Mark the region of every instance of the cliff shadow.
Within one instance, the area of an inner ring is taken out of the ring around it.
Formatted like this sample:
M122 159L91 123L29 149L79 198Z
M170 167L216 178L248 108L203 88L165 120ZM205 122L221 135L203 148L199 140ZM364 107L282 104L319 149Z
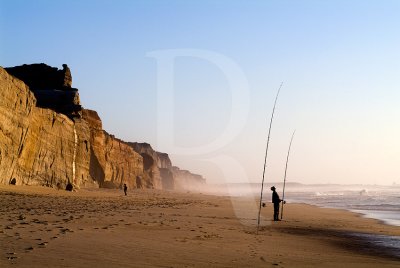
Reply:
M92 148L90 148L90 160L89 173L93 180L97 181L101 187L103 186L105 179L105 173L99 162L99 161L94 152Z

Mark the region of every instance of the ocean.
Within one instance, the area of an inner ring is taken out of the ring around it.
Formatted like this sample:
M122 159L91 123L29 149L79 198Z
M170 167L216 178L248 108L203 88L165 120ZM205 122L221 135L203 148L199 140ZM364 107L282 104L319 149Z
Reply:
M354 185L350 186L338 185L316 185L312 186L298 186L291 190L287 189L285 196L286 202L305 203L324 207L344 209L359 213L365 217L377 219L389 225L400 226L400 187L378 186L372 186Z
M284 198L288 203L304 203L322 207L343 209L359 213L365 217L377 219L389 225L400 226L400 185L387 186L367 185L334 185L332 184L310 185L295 183L287 183ZM238 184L227 184L224 188L227 194L233 196L252 196L258 199L260 195L260 184L247 184L242 183ZM282 187L281 183L271 183L264 186L264 192L263 201L270 202L271 195L270 186L275 185L281 199L283 199Z
M369 185L308 185L296 183L287 183L285 193L284 199L288 203L303 203L322 207L343 209L358 213L364 217L376 219L386 224L400 227L400 185L387 186ZM396 236L379 235L356 233L352 236L361 238L369 243L385 249L385 252L389 252L393 255L400 257L400 237ZM261 184L229 184L223 187L229 195L234 196L252 196L258 199L260 195ZM264 184L264 202L271 202L271 195L270 186L275 185L281 199L283 199L282 184L277 183Z

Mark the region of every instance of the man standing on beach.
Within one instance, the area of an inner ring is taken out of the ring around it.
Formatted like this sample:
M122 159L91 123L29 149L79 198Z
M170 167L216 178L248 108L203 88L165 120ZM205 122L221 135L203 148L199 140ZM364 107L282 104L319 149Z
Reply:
M272 201L274 208L274 221L279 221L279 206L281 201L282 201L279 196L274 185L273 187L272 185L271 190L272 192L273 190L272 197Z
M123 187L125 195L126 197L127 194L127 190L128 188L126 184L125 183Z

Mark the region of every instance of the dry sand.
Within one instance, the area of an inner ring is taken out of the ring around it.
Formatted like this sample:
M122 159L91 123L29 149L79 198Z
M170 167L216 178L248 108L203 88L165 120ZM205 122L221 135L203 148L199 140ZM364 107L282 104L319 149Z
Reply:
M400 236L400 228L382 224L376 220L363 218L356 214L341 210L320 208L302 204L286 204L285 209L285 220L280 222L271 221L272 208L269 204L262 211L264 218L262 222L263 226L256 236L254 205L250 199L212 196L200 194L180 193L151 190L128 190L128 196L124 196L122 191L114 190L81 190L77 192L66 192L47 188L28 186L4 186L0 187L0 267L400 267L400 260L383 248L370 246L365 240L352 236L352 232L393 235ZM247 213L250 217L242 217Z

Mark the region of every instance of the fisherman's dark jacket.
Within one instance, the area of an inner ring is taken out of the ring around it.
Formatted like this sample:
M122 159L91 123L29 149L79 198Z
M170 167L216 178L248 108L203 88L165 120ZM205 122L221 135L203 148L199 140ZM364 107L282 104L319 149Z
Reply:
M272 198L272 203L280 203L281 200L277 192L275 191L273 191Z

